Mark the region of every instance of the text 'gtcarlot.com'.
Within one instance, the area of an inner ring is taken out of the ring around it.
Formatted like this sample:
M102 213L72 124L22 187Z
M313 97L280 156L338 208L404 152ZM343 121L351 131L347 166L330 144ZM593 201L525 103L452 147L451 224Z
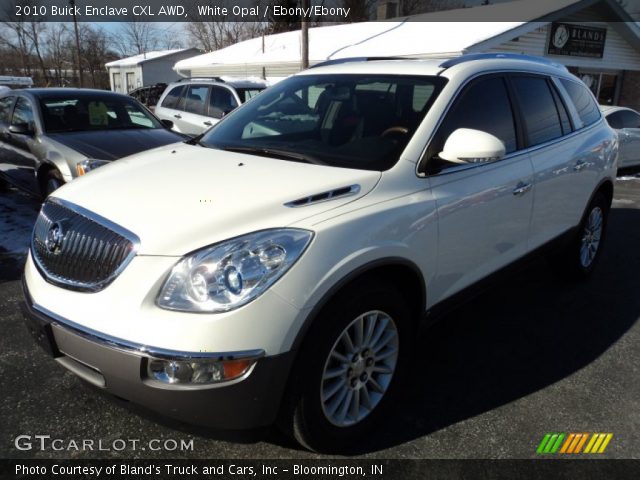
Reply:
M128 450L135 451L139 450L162 451L194 451L194 439L185 440L183 439L178 440L172 439L152 439L145 441L131 438L125 439L67 439L53 438L49 435L20 435L15 438L14 443L15 448L22 451L36 450L71 451L121 451Z

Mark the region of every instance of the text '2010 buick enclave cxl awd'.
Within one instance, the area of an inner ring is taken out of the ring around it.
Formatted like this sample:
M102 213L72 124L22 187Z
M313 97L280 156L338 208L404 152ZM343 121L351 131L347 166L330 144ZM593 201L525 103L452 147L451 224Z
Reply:
M176 418L208 426L243 428L277 423L309 448L336 451L367 434L390 406L409 362L419 324L438 308L455 302L473 285L553 241L556 262L577 277L589 274L599 258L612 197L617 155L616 136L603 119L589 90L562 67L533 57L480 54L449 60L388 60L346 61L312 68L275 85L233 112L208 132L184 144L137 155L109 165L62 188L45 202L36 223L24 277L25 311L30 329L57 361L87 381L119 396Z

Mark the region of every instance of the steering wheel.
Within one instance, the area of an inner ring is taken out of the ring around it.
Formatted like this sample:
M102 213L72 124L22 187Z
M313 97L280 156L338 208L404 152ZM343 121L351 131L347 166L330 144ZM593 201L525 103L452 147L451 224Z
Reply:
M384 138L390 135L398 134L405 135L409 132L409 128L402 126L394 126L389 128L388 128L382 132L381 137Z

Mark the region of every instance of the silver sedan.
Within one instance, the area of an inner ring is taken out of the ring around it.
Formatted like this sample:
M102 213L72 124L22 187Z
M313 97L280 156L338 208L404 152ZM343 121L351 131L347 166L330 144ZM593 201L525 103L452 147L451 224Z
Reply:
M601 110L610 126L617 131L619 140L619 156L618 167L622 168L640 165L640 114L634 110L625 107L613 106L600 106Z

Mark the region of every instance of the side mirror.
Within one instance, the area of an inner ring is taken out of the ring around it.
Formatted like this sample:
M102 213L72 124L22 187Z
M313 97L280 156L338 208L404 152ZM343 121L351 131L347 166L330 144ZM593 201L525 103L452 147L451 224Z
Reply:
M32 136L35 132L32 126L28 123L18 123L16 124L11 124L9 127L9 132L16 134Z
M169 129L172 129L174 125L174 122L170 120L166 119L161 119L161 123L164 124L162 125Z
M506 151L504 143L495 136L483 131L465 128L461 128L454 131L448 138L445 143L443 150L438 156L444 160L461 164L465 164L486 163L498 160L504 156Z

